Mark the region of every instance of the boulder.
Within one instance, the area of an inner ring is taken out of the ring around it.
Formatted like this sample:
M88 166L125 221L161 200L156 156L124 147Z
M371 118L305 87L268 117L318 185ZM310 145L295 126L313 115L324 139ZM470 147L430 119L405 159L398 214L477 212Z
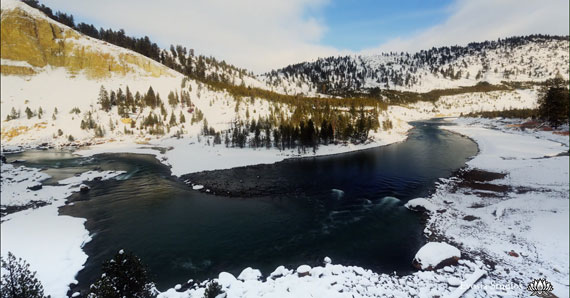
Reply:
M89 192L90 188L90 187L84 184L81 184L80 187L80 193L85 193Z
M296 270L299 277L302 277L310 275L310 273L311 267L307 265L300 265Z
M230 285L236 281L236 278L230 273L225 272L221 272L218 277L218 281L221 286L226 288L230 287Z
M260 271L256 269L252 269L251 267L247 267L241 272L237 278L238 279L243 281L250 280L258 280L260 279L262 275Z
M446 266L456 265L459 260L461 256L460 250L453 246L446 243L440 242L429 242L422 247L416 254L413 260L412 265L419 270L434 270L442 268Z
M405 207L409 209L414 211L425 212L435 212L437 209L435 205L424 198L418 198L408 201L405 205Z
M28 186L27 189L34 191L36 191L42 189L42 184L38 183L31 186Z

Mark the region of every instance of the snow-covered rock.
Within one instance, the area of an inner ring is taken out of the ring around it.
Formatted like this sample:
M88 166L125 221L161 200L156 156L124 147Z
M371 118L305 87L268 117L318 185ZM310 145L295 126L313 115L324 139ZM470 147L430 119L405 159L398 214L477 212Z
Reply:
M218 280L219 284L223 287L229 287L232 283L236 281L236 278L231 273L225 272L221 272L218 276Z
M280 266L274 270L270 275L269 277L273 279L275 279L281 277L286 276L292 273L292 271L288 269L287 270L284 266Z
M424 198L418 198L408 201L405 205L405 207L411 210L416 211L423 211L434 212L438 209L435 205Z
M310 274L311 268L309 265L300 265L296 270L297 273L299 277L301 277L306 276Z
M81 184L79 188L81 193L87 193L90 189L90 187L84 184Z
M424 270L434 270L451 264L455 264L460 259L461 255L460 251L455 247L446 243L440 242L428 242L417 252L414 258L413 263L414 267Z
M238 275L237 279L244 281L251 280L257 280L261 278L262 276L261 272L257 269L252 269L251 267L247 267Z

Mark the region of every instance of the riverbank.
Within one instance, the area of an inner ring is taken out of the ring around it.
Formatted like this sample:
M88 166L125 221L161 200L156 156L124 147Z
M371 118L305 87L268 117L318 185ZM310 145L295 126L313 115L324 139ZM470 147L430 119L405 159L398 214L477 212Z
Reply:
M361 268L329 264L311 269L308 274L295 270L280 268L264 278L260 276L250 279L240 275L237 279L228 273L221 273L217 280L230 297L311 297L315 296L338 297L377 297L381 296L408 297L412 296L425 297L439 296L458 297L464 292L465 297L527 296L527 284L537 278L545 278L554 285L553 293L559 297L568 297L568 228L569 204L568 137L550 132L531 130L522 131L513 125L521 120L459 119L452 121L458 125L443 127L476 140L480 150L479 154L467 163L466 168L455 177L441 180L432 196L419 201L430 215L427 221L425 233L429 239L447 241L459 247L463 258L456 267L449 266L435 271L422 271L402 277L372 273ZM178 291L173 288L161 294L160 297L202 297L207 281L183 291Z
M153 155L160 161L171 168L172 175L179 177L186 174L204 171L220 170L246 166L275 163L291 158L332 155L361 150L392 144L406 140L408 131L413 127L409 124L401 125L396 129L374 133L374 137L362 144L337 144L321 145L314 153L311 147L304 151L300 148L280 150L274 147L268 148L228 148L223 144L213 145L214 137L200 137L190 136L182 138L168 138L157 140L152 140L144 144L113 142L78 149L75 153L82 156L91 156L104 153L136 153Z
M46 185L42 186L41 182L51 177L38 169L22 166L16 167L12 164L1 163L1 170L2 174L1 185L2 192L1 199L2 208L17 207L27 207L27 209L2 216L0 225L1 249L1 255L5 257L10 252L30 263L30 270L37 272L37 278L42 282L45 292L53 297L66 297L70 286L77 283L75 276L82 268L88 257L82 248L92 237L84 226L86 219L59 215L59 207L66 205L66 198L75 192L79 192L84 182L95 180L104 180L111 179L123 173L119 171L90 171L60 181L55 185Z
M459 125L443 127L473 138L479 145L480 153L467 164L469 170L504 173L490 177L463 179L465 175L441 180L434 195L426 199L434 206L435 212L429 217L426 232L430 239L443 238L460 248L463 257L458 266L450 266L434 271L422 271L406 276L380 274L358 267L327 264L309 269L308 273L280 268L271 275L233 278L227 273L221 273L218 280L230 297L249 297L272 296L297 297L323 295L334 297L376 297L384 295L400 297L416 296L425 297L456 294L476 281L475 277L486 274L467 295L468 297L502 295L526 295L526 284L536 278L545 278L554 284L555 293L560 297L567 297L568 257L568 229L568 156L557 156L568 149L568 137L540 131L522 131L507 127L512 123L496 120L460 119L453 121ZM66 185L50 205L5 216L8 221L2 223L2 256L10 249L18 256L28 260L49 293L56 297L65 292L86 259L81 248L89 239L81 219L58 215L57 209L70 194L63 190L77 191L77 183L73 189ZM173 288L161 294L161 297L202 297L206 283L183 285L180 292ZM46 255L45 248L28 243L54 243L47 251L58 257L49 262L38 258ZM58 272L49 278L63 258L72 263L65 272ZM14 179L32 185L46 177L29 174L37 179ZM143 150L164 155L149 144ZM53 231L65 230L56 239L52 237ZM27 170L14 176L26 177ZM76 183L90 178L81 176ZM131 148L124 152L138 153ZM42 223L41 227L29 223ZM30 237L22 238L23 232ZM5 188L2 184L3 200Z
M524 286L535 279L544 278L553 284L555 294L559 297L568 297L569 285L569 183L568 136L545 131L531 130L522 130L515 125L521 121L478 119L458 119L455 126L447 126L443 128L471 137L479 145L480 153L467 163L464 173L476 171L501 174L469 179L461 175L441 182L429 200L438 209L446 209L444 213L433 213L428 222L426 234L440 235L452 241L468 254L481 257L495 268L489 272L489 278L499 283L512 282ZM518 295L526 294L525 289L514 293Z

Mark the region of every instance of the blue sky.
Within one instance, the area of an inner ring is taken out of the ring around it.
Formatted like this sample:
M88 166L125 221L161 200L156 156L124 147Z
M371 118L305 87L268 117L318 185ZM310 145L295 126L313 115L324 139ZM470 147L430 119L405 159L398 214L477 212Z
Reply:
M433 47L458 45L518 35L537 34L569 35L569 0L563 0L336 0L101 0L93 1L39 0L54 9L74 14L77 21L85 21L99 27L123 29L130 35L139 36L147 35L162 47L178 44L194 49L196 53L212 56L258 73L321 57L352 54L377 54L384 51L405 51L412 52Z
M446 19L450 13L449 7L451 0L420 0L402 1L368 0L355 1L347 0L334 0L324 7L321 12L324 23L328 26L321 43L338 48L359 51L363 49L377 46L399 36L408 36L424 29L438 24Z

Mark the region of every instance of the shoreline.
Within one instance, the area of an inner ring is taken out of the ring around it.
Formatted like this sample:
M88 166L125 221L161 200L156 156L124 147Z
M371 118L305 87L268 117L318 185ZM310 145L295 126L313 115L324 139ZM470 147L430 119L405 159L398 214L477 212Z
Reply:
M427 240L436 238L440 240L443 239L448 239L452 243L457 243L462 249L462 251L467 250L470 257L463 259L463 262L459 264L453 272L448 272L452 269L446 270L440 270L437 272L419 271L405 276L393 276L375 273L371 271L359 267L325 264L325 267L316 267L310 270L324 271L335 268L347 274L337 274L339 278L344 277L358 271L370 272L368 276L379 281L389 282L395 282L397 283L402 280L413 280L416 282L421 282L425 276L429 276L428 280L432 278L436 279L447 274L449 279L455 278L464 280L471 274L482 268L485 270L490 278L483 280L488 283L491 278L494 281L499 280L499 281L503 280L495 275L495 265L489 266L489 264L485 265L487 255L482 255L472 254L472 247L465 245L460 241L455 241L453 236L449 237L450 235L445 232L445 221L443 225L437 221L440 220L440 214L436 213L432 213L426 220L424 234ZM185 292L179 292L173 289L170 289L162 293L160 297L188 297L181 294L194 296L203 295L203 290L205 283L201 284L195 284L191 287L185 287ZM465 166L461 168L469 169L471 163L485 153L484 148L480 145L481 140L477 141L477 138L464 132L466 131L461 132L461 128L454 130L455 126L447 126L445 125L438 128L446 130L459 134L472 140L477 144L478 153L466 162ZM430 195L428 199L432 202L444 193L442 190L457 179L457 175L454 173L451 177L439 179L442 182L436 182L434 193ZM338 154L371 149L379 146L375 146L368 148L360 148L356 150L344 152L338 152L330 154L291 157L282 159L283 160L321 156L329 156ZM291 286L300 281L300 277L294 274L292 270L289 270L289 274L284 275L280 278L271 279L274 281L281 279L289 279L293 280ZM232 285L232 287L243 287L253 282L253 280L249 281L245 280L240 281L239 279L234 280L232 279L228 285ZM164 164L164 161L159 159L160 152L153 148L138 148L138 150L151 151L155 153L139 153L142 154L151 154ZM409 294L413 294L413 287L405 286L403 287L396 287L394 290L406 292ZM446 292L450 293L456 289L452 284L457 284L453 282L447 285L446 289L438 289L441 293ZM46 210L47 207L52 206L57 208L56 204L52 204L45 207L41 207L30 211L22 211L13 214L20 214L29 213L38 210ZM256 279L254 283L258 286L262 286L258 283L265 283ZM469 125L475 125L472 123L467 123L465 127L469 128ZM138 153L129 148L129 153ZM56 218L64 217L56 213ZM267 283L271 283L269 278L264 282ZM5 224L2 222L2 228L5 229ZM542 139L541 141L555 141ZM217 280L221 280L222 272L220 276ZM316 277L317 284L320 277ZM462 218L456 218L457 222ZM83 221L82 229L85 229ZM348 279L353 282L352 277ZM499 131L504 134L507 132ZM85 219L77 219L81 220L85 221ZM433 229L433 233L429 231ZM85 242L80 245L82 247ZM104 152L107 153L114 153L112 152ZM452 130L448 128L453 127ZM65 205L65 198L63 202Z

